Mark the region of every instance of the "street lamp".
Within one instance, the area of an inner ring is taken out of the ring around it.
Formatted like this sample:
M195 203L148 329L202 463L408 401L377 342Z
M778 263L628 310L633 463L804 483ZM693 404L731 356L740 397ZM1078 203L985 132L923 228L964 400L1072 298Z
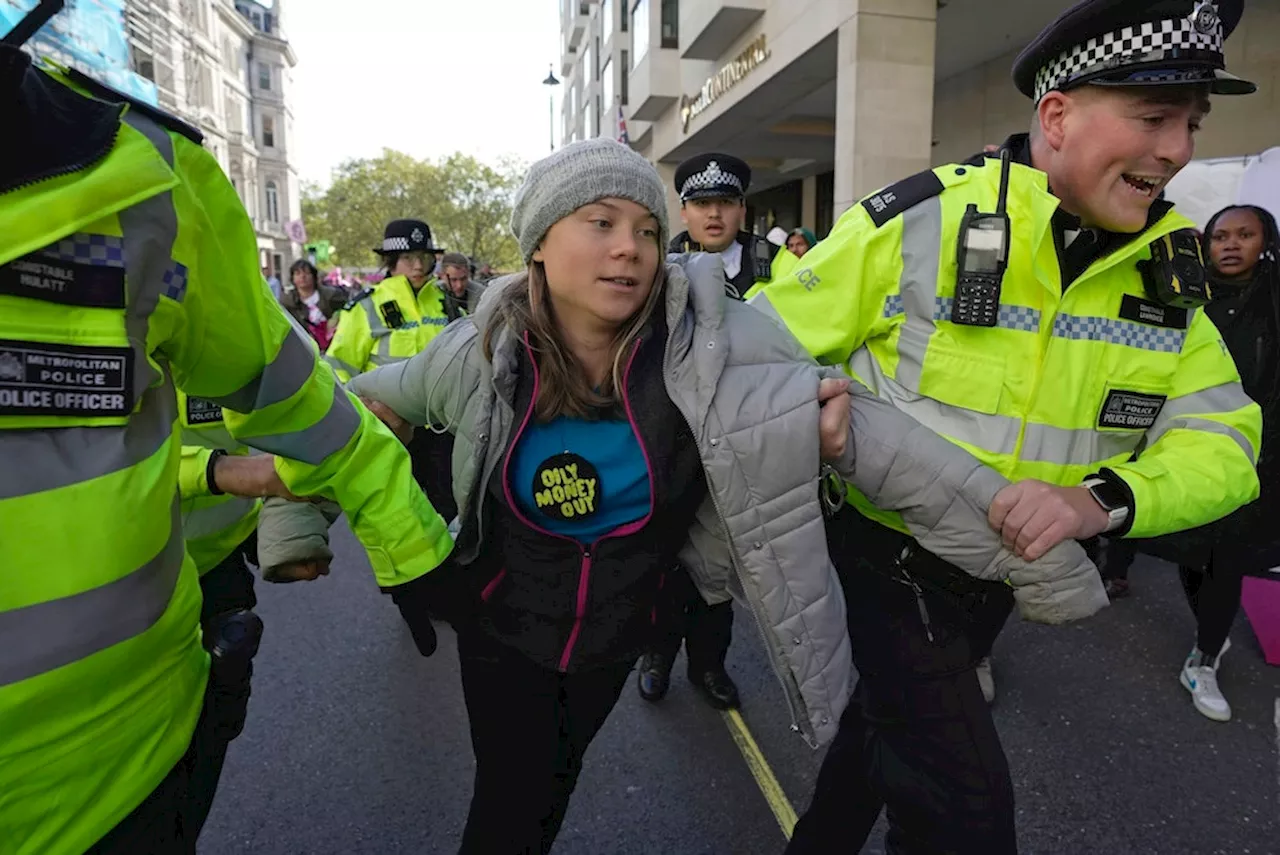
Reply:
M551 65L549 63L549 72L547 78L542 81L543 84L549 87L549 124L550 150L554 153L554 90L552 87L558 86L560 82L554 75Z

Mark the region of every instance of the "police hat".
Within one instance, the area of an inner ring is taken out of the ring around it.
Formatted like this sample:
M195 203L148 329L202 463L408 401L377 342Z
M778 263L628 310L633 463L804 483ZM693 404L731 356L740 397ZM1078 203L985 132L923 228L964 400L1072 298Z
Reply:
M426 222L412 219L392 220L385 228L382 247L374 247L373 252L384 255L418 251L431 253L444 252L441 248L434 246L430 228Z
M1083 84L1128 86L1208 84L1214 94L1233 95L1254 93L1257 85L1225 72L1224 43L1243 17L1243 0L1082 0L1058 17L1014 60L1013 79L1020 92L1038 102L1048 91L1064 91Z
M682 202L703 198L741 198L745 196L751 180L751 169L743 160L723 153L708 153L695 156L684 161L676 169L674 182L676 191Z

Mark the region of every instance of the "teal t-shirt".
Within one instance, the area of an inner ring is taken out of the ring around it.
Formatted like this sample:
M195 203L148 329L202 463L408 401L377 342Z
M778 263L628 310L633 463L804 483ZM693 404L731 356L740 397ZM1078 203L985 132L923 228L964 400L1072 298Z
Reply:
M589 544L619 527L645 517L650 511L651 495L647 460L628 420L591 421L563 416L546 424L530 423L517 441L509 472L509 487L521 512L539 527Z

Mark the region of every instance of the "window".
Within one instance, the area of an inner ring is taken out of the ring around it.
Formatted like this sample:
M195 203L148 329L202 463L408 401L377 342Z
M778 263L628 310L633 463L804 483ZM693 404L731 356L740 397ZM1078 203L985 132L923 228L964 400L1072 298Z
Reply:
M584 86L588 85L594 80L593 71L595 60L595 55L589 42L585 45L583 62L580 67L582 76L582 81Z
M599 81L599 68L601 53L601 44L598 36L595 40L594 55L593 59L595 63L589 67L591 67L592 79L594 81Z
M151 81L155 82L155 68L153 59L137 51L134 58L135 71L141 76Z
M650 36L649 17L649 0L635 0L631 14L633 38L632 68L636 67L645 57L649 48Z
M601 99L598 94L594 100L594 110L591 136L596 137L600 136L601 122Z
M629 31L629 16L628 11L630 0L622 0L623 4L620 17L621 18L620 25L621 32L625 33Z
M613 0L603 0L601 7L601 14L602 30L607 40L614 31L616 24L613 7Z
M607 109L611 109L615 106L614 75L614 69L611 61L611 57L605 59L603 68L601 70L601 96L602 102Z
M271 91L271 70L269 65L265 63L258 63L258 84L260 89L267 91Z
M265 186L266 209L267 217L272 223L279 223L279 196L277 184L273 181L268 181Z
M262 118L262 136L263 146L269 148L274 147L275 139L274 121L273 117L264 115Z
M679 39L678 34L679 7L678 0L661 0L660 16L661 38L661 48L677 48Z
M621 52L621 59L619 71L621 80L620 93L620 104L624 106L628 105L628 93L629 71L630 67L628 63L628 50L624 49Z

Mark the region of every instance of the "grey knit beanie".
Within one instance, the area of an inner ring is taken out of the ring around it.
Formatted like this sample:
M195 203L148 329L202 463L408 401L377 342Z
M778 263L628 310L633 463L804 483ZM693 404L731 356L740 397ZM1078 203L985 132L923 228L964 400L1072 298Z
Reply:
M654 167L643 157L628 146L607 138L597 138L573 143L534 164L516 194L510 226L518 241L523 260L528 263L540 242L553 224L583 206L604 198L623 198L644 206L660 222L660 252L665 253L669 232L665 186Z

